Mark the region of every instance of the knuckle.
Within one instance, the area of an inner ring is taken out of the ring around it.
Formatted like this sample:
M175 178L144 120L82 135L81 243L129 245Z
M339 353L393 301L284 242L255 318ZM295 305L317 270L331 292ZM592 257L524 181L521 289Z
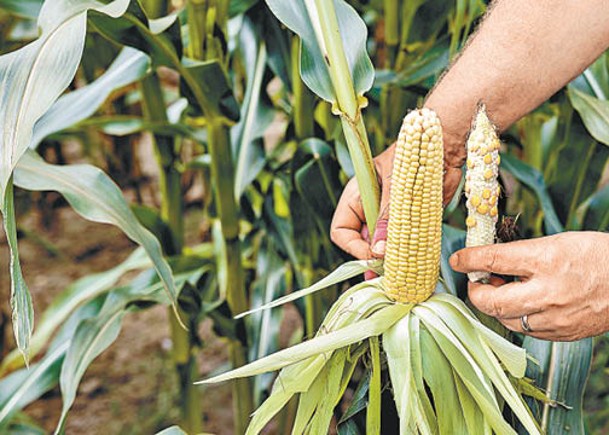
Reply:
M505 307L496 300L496 298L491 299L490 309L491 315L498 318L504 318L505 316Z
M499 250L493 245L484 248L479 251L479 255L483 258L480 258L480 264L484 264L488 271L494 271L498 264L500 264L501 259L500 257Z

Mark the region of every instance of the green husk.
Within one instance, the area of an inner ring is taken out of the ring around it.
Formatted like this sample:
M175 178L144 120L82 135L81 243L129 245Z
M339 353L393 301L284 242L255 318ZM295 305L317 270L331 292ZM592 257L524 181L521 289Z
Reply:
M371 433L380 433L380 410L378 394L380 381L379 362L374 355L379 352L378 345L372 345L381 334L400 421L400 433L449 434L456 430L471 431L473 427L486 433L516 433L502 416L504 400L530 434L540 434L539 427L522 398L521 385L527 362L526 352L484 326L461 300L449 294L436 294L426 301L416 305L398 305L386 296L381 278L357 284L342 294L329 311L317 335L310 340L200 383L213 383L281 369L270 396L254 414L247 433L259 433L270 420L295 394L301 394L293 434L326 432L331 424L332 411L339 401L353 372L354 362L349 363L349 347L360 342L360 353L371 348L375 381L370 387L371 406L367 412ZM352 261L348 268L324 281L326 286L368 265ZM270 308L323 288L319 282L290 298L282 298L264 307Z

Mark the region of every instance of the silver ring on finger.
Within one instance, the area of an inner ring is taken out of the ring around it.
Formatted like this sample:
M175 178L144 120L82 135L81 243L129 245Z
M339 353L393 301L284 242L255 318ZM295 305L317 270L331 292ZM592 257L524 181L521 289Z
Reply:
M521 322L522 330L529 333L533 331L528 322L528 315L524 315L520 317Z

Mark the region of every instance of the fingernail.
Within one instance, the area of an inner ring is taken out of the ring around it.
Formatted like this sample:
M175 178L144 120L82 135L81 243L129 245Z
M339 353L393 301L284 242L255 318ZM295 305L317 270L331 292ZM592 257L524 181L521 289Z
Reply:
M379 256L385 254L386 246L386 242L385 240L381 240L377 242L376 242L371 249L374 254Z
M459 261L460 261L458 252L450 256L449 261L450 266L454 269L459 266Z

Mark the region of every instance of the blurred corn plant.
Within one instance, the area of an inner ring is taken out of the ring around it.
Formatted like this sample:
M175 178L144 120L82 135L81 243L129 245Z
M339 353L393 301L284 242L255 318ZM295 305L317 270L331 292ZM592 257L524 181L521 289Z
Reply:
M159 302L180 313L171 317L173 356L179 375L183 426L189 433L201 430L200 391L191 382L199 377L193 358L202 346L196 332L202 317L212 317L216 331L228 339L233 368L276 351L283 310L263 311L236 322L232 316L268 303L293 289L308 287L344 258L329 242L329 222L343 183L356 173L364 186L367 221L374 227L378 194L371 158L395 140L403 115L421 101L468 37L486 8L485 1L395 0L349 1L357 14L342 1L317 2L320 21L329 19L334 5L338 24L349 27L344 55L338 37L309 24L284 27L274 16L284 19L304 2L266 2L251 0L191 0L175 3L175 10L164 0L130 1L0 0L1 90L3 219L11 249L13 328L18 349L33 361L27 370L18 351L11 352L0 365L0 431L24 425L20 410L59 384L64 401L60 431L87 366L118 336L123 316ZM574 82L506 133L501 176L507 196L501 202L501 214L519 215L520 232L527 237L574 229L607 229L609 205L606 185L608 86L607 59L605 55ZM12 185L31 191L57 190L83 218L117 225L140 246L127 260L106 271L77 280L49 305L33 330L32 303L19 269ZM539 364L528 364L529 375L550 399L529 403L547 433L583 430L582 397L591 362L592 340L575 343L548 343L515 336L512 341L523 345ZM367 426L395 431L391 404L384 406L382 422L366 419L388 395L386 361L378 357L379 341L361 342L331 358L335 373L342 364L341 390L355 388L351 403L324 402L323 420L336 416L339 433L365 433ZM81 139L83 155L121 181L122 166L138 165L129 141L143 132L151 132L159 175L159 208L129 207L112 179L91 165L56 165L40 160L67 137ZM465 206L455 201L447 211L442 244L442 275L450 293L465 298L465 277L451 272L446 258L463 245ZM213 242L189 246L184 241L185 181L191 178L202 178L205 190L202 200ZM269 396L273 378L267 375L234 384L235 433L244 433L251 410ZM304 336L313 337L339 287L334 285L329 292L310 294L295 304L304 320ZM294 425L293 402L279 420L282 433ZM327 67L319 46L338 61ZM594 432L605 423L591 418L587 430ZM121 277L136 270L137 277L126 283ZM355 276L363 267L355 265L348 275ZM113 147L100 146L109 136Z
M254 2L189 2L177 13L157 18L168 10L165 2L117 2L115 17L89 13L86 22L90 30L85 46L93 52L108 45L117 54L116 46L126 46L108 68L85 50L78 78L91 82L53 101L63 89L58 90L30 133L30 145L14 173L14 184L31 191L57 190L86 219L115 224L143 247L151 261L143 259L141 251L108 272L83 278L68 288L47 308L31 339L28 330L14 328L21 351L36 360L34 377L14 350L3 361L4 386L1 401L0 424L6 428L20 409L60 383L65 405L56 431L61 431L83 374L91 361L117 338L123 315L153 302L174 305L179 291L179 317L172 317L173 356L179 374L184 427L191 431L200 431L202 413L192 381L196 373L194 358L200 342L196 334L198 322L207 315L214 319L216 331L230 339L233 367L276 350L282 316L262 315L246 323L232 320L232 314L246 310L251 304L260 305L283 293L295 280L300 287L314 278L318 267L328 267L338 255L326 232L331 210L319 217L307 191L310 180L325 179L319 190L335 202L341 186L335 161L326 142L305 141L312 135L313 98L304 94L299 120L290 121L290 138L268 154L262 137L281 106L285 107L293 79L304 89L290 62L290 36L271 17L263 4L251 9ZM34 154L49 141L72 137L82 138L84 155L91 155L91 142L99 132L121 138L144 131L151 131L159 173L160 210L139 206L130 210L117 187L99 168L83 165L58 166L46 163ZM184 246L184 220L183 177L194 172L200 173L207 188L203 200L212 229L213 245ZM242 432L255 400L259 404L271 380L260 378L253 387L248 380L235 386L235 431ZM31 305L26 287L17 279L14 292L21 297L14 304L15 320L31 328ZM37 20L54 19L57 26L72 18L62 2L46 2ZM312 301L300 307L309 331L321 322L321 303ZM128 272L155 267L164 286L145 273L128 286L116 288L117 282ZM5 2L6 11L35 19L40 1L28 6ZM156 70L161 67L178 71L179 88L163 82ZM301 202L310 211L293 227L289 204ZM285 87L271 97L266 90L274 75L282 78ZM195 145L195 158L185 159L183 149ZM165 298L157 295L159 288L171 290L173 297ZM64 74L64 89L76 73ZM127 98L123 98L125 86L138 82L137 88L130 86ZM309 235L321 239L323 248L310 241ZM98 78L93 71L100 68L107 70ZM236 99L231 88L241 89ZM78 66L79 52L71 60ZM97 309L84 308L95 302ZM179 325L181 318L190 331ZM15 222L8 214L6 224ZM26 375L31 382L21 382Z

